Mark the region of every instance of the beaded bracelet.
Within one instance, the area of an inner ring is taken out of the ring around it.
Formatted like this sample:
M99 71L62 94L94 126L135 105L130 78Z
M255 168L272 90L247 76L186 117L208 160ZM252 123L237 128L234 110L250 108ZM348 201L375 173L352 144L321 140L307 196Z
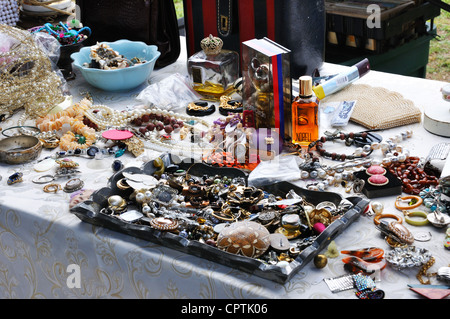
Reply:
M367 141L367 145L365 152L361 152L360 154L351 154L351 155L332 153L328 152L323 148L323 144L328 141L340 140L344 140L347 146L354 144L355 139L367 140L369 135L368 132L350 133L344 133L340 132L342 133L330 134L322 137L318 140L313 142L308 145L308 153L314 146L321 156L335 160L339 160L343 161L347 160L351 160L359 158L364 158L370 155L374 151L370 146L369 141Z

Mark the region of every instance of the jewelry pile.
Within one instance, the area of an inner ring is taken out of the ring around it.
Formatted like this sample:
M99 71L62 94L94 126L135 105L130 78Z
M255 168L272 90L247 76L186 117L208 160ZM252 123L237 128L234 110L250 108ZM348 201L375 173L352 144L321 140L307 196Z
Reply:
M315 238L336 220L345 214L354 205L345 200L335 204L326 200L316 205L308 203L306 195L298 195L293 188L284 197L276 196L261 188L246 186L245 175L237 175L238 169L231 175L209 175L195 176L190 173L191 167L186 171L174 165L165 166L160 157L153 161L154 173L149 175L125 170L117 173L110 179L110 187L119 191L108 197L100 213L111 218L130 223L148 226L155 230L172 233L186 239L197 241L230 253L257 259L267 264L285 267L314 242Z
M23 107L28 115L32 117L44 116L57 104L63 102L64 97L60 87L62 83L61 79L52 69L51 63L48 57L39 47L30 33L4 24L0 24L0 93L0 115L12 115L15 110Z
M111 48L108 44L104 43L98 43L91 47L90 55L91 63L85 63L83 66L91 68L96 68L104 70L110 70L126 68L137 64L141 64L146 62L145 60L141 60L137 57L133 57L130 59L127 58Z

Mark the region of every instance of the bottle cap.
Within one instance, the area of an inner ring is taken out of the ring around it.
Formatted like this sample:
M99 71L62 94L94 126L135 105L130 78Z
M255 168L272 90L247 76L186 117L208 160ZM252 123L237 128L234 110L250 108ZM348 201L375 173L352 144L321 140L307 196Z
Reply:
M359 77L361 77L368 73L370 70L370 64L368 59L366 58L356 64L354 65L357 67L359 75Z
M299 79L299 95L304 97L308 97L312 96L312 77L310 76L301 76Z
M223 45L223 42L221 38L217 37L214 36L210 34L209 37L204 38L200 43L200 45L202 49L205 53L207 55L216 55L220 53L222 49Z

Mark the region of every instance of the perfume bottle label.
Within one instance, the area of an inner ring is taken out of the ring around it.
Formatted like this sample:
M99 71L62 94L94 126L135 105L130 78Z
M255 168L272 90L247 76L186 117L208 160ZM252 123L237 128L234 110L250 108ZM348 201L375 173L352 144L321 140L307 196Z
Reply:
M202 72L201 68L192 66L192 79L194 83L203 83L202 74Z
M311 133L307 132L297 132L296 134L296 138L295 140L299 142L305 141L309 141L308 142L312 140L311 135Z

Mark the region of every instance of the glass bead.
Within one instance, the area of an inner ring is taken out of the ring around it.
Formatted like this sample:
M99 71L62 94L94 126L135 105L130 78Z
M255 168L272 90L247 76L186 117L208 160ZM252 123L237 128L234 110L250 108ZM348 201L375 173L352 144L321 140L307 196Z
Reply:
M423 203L425 207L430 208L431 208L432 204L433 206L434 200L430 199L425 199Z
M116 158L121 156L125 153L125 149L119 149L115 154L115 156Z

